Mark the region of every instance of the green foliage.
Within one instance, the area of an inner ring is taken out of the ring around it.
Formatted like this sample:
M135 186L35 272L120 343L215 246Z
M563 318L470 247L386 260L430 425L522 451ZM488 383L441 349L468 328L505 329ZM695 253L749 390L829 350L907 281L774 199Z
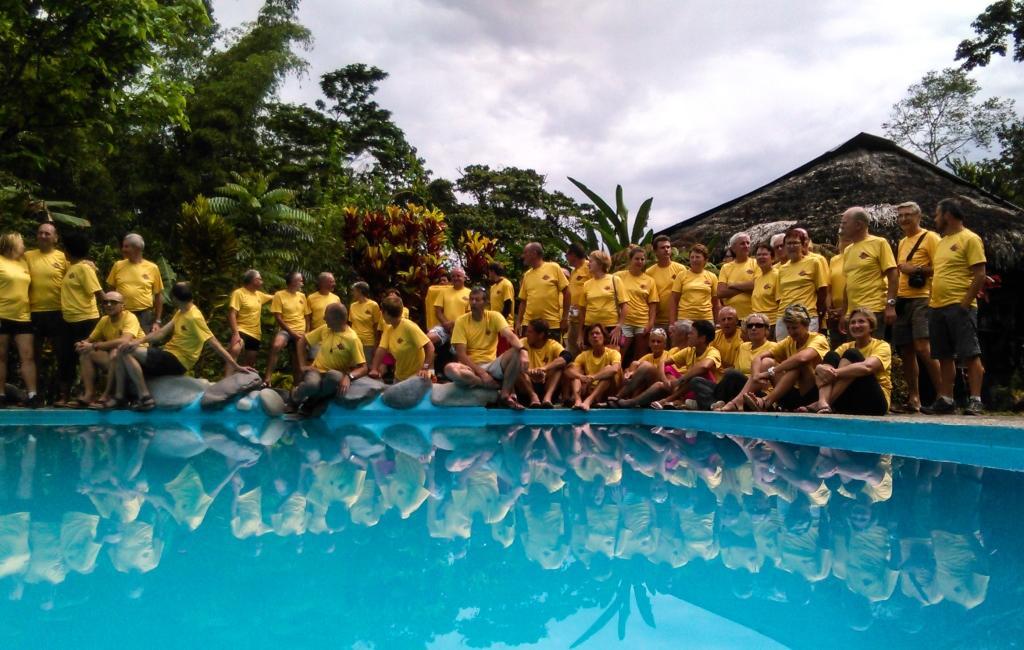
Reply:
M604 246L610 253L614 254L633 245L648 245L653 239L653 232L648 226L650 211L654 198L647 198L638 210L631 229L629 223L629 211L624 202L622 186L616 185L616 208L614 209L602 198L581 182L570 177L569 179L594 205L597 209L587 224L589 232L586 240L578 239L592 250L597 248L596 236L593 231L600 235Z
M934 164L948 163L950 158L971 146L987 148L1000 128L1013 119L1013 101L993 98L982 101L976 101L981 86L961 69L946 69L941 72L930 71L921 80L908 88L908 96L894 105L890 120L882 125L886 133L894 141L912 147Z
M190 282L197 302L208 310L225 302L226 297L237 281L237 261L239 245L234 228L220 215L215 212L206 198L199 194L193 202L182 204L180 220L176 228L176 234L180 241L189 243L182 248L179 266L183 278ZM212 314L208 311L207 318Z
M1024 3L1020 0L1000 0L988 6L971 25L978 37L973 39L965 39L957 47L956 60L963 61L962 68L968 70L988 65L993 55L1006 56L1012 38L1013 61L1024 61Z

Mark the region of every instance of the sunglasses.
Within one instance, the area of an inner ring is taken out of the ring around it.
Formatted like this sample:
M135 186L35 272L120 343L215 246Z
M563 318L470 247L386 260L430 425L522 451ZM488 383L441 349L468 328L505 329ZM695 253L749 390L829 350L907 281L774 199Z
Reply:
M746 325L747 329L767 328L767 325L763 323L751 323Z

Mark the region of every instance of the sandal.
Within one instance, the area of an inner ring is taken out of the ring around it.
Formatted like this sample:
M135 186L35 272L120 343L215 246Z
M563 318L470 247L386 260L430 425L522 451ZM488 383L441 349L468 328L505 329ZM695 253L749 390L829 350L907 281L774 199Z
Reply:
M505 403L504 405L511 409L517 411L521 411L526 409L522 404L520 404L515 396L510 395L505 398Z
M766 406L763 398L757 396L747 392L743 397L745 408L753 411L762 412L766 410Z
M65 404L66 407L76 409L85 409L90 407L94 403L99 400L94 400L90 401L82 398L74 398Z
M98 400L89 405L89 408L95 410L101 410L105 411L108 410L121 409L125 408L127 404L125 400L112 397L104 400Z
M150 395L141 396L138 402L131 409L135 411L148 411L153 410L156 406L155 399Z
M546 400L542 402L541 401L540 408L543 409L547 410L550 409L555 409L555 405L550 401Z

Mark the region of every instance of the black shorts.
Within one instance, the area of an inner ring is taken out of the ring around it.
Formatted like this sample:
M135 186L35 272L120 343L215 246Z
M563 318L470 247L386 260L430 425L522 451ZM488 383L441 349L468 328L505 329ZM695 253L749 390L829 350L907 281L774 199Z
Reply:
M47 311L33 312L31 315L31 322L36 336L42 338L58 339L64 332L64 322L61 311L56 310L54 311Z
M244 345L244 349L248 351L259 351L261 347L261 343L260 339L255 338L245 333L241 332L239 334Z
M33 334L33 326L30 320L25 322L6 319L0 319L0 335L16 336L26 334Z
M186 370L175 356L157 347L152 347L148 349L144 362L141 365L145 377L169 376L184 375Z
M977 308L964 309L959 303L931 309L929 317L929 328L931 351L931 357L936 360L951 359L955 358L962 363L981 354L981 350L977 330Z

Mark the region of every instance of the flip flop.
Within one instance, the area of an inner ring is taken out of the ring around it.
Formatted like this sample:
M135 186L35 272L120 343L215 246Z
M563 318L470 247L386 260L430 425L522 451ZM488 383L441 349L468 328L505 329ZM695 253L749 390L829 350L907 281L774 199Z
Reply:
M555 405L550 401L544 401L540 403L540 408L546 410L555 408Z
M520 411L525 410L525 407L519 403L516 397L509 395L505 400L505 406L511 409L516 411Z
M763 412L766 408L762 399L750 393L746 393L743 398L745 407L750 410L759 412Z
M527 408L532 409L539 409L543 408L542 403L540 402L531 402L527 407Z
M659 401L654 401L649 404L649 408L653 409L654 410L664 410L664 405Z
M155 400L151 395L147 395L140 398L138 402L133 406L132 410L141 412L153 410L156 406Z
M120 400L116 398L108 398L107 400L97 401L89 405L90 409L106 411L107 410L122 409L126 407L126 403L124 400Z

